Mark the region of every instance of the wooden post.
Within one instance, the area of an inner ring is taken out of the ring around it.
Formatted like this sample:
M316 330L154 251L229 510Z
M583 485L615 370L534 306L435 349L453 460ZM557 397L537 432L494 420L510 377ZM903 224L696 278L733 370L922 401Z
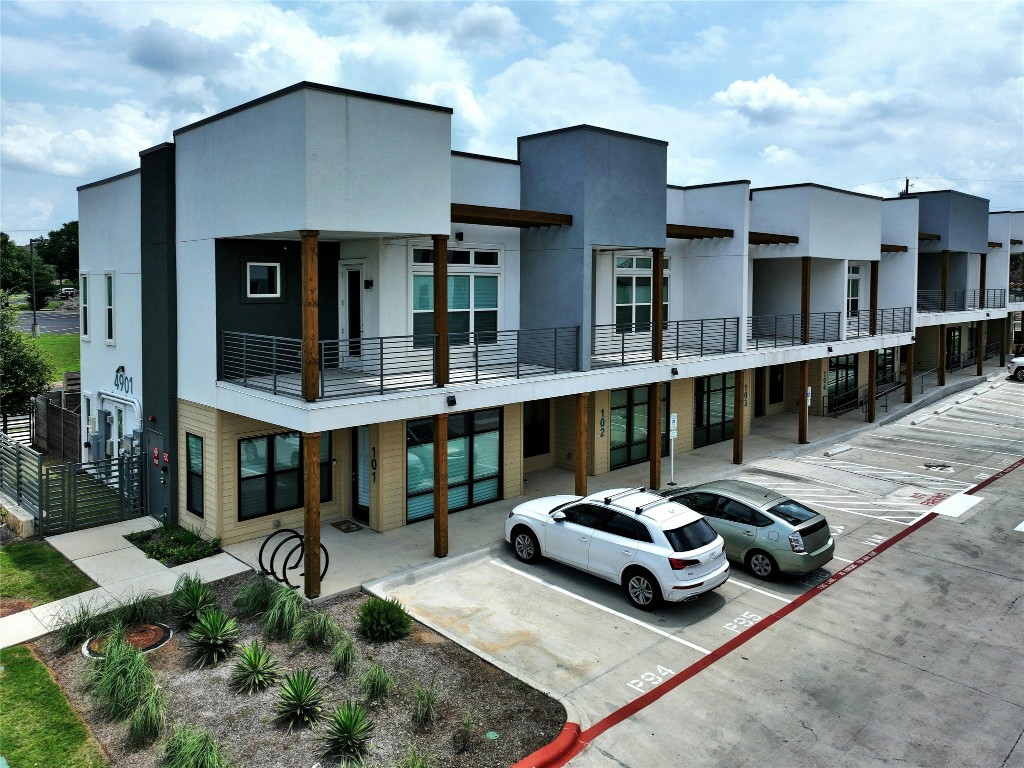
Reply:
M435 355L435 382L438 387L448 384L450 376L449 365L447 277L447 264L448 258L447 247L448 235L433 235L433 286L434 290L433 313L433 322L436 346Z
M904 399L905 403L913 403L913 397L914 343L903 346L903 354L906 366L906 378L904 390Z
M868 398L866 414L866 421L873 423L876 419L877 391L877 370L878 350L869 350L868 378Z
M661 451L660 384L648 384L648 411L647 428L650 469L650 490L656 490L660 488L661 468Z
M811 276L811 257L806 256L801 258L801 311L802 323L801 340L803 344L808 344L810 339L810 330L809 326L810 314L810 296L811 288L810 284ZM800 396L803 397L803 391Z
M304 515L304 590L306 598L313 599L320 596L321 587L320 574L321 570L320 553L320 433L309 433L303 432L301 438L301 446L303 471Z
M878 286L879 262L873 260L870 264L870 296L869 303L871 316L870 317L870 333L872 336L877 335L878 331Z
M733 446L733 464L743 464L743 449L744 439L746 386L745 371L739 370L734 373L734 398L733 409L734 423Z
M940 310L943 312L947 311L947 294L948 280L949 258L949 251L943 250L941 253L941 269L940 288L941 292L940 303Z
M575 477L575 494L581 496L587 496L587 413L589 405L589 393L584 392L576 394L576 426L574 459Z
M434 514L433 521L434 543L434 555L439 558L447 556L448 550L448 414L438 414L433 417L433 490Z
M652 280L652 306L651 310L652 326L652 354L654 362L661 361L663 356L663 333L664 327L663 306L664 258L665 248L652 248L653 259Z
M798 444L804 444L808 443L808 415L807 392L809 385L809 362L805 360L799 363L799 378L800 384L798 413L799 417L798 428Z
M938 386L945 386L946 374L947 339L946 328L946 324L938 325L939 340L938 338L938 356L939 360L937 382Z
M300 234L301 238L301 269L302 361L301 365L302 395L306 401L315 401L319 394L318 288L318 230L301 230Z
M987 341L987 320L983 319L978 321L976 339L976 376L983 376L985 352Z

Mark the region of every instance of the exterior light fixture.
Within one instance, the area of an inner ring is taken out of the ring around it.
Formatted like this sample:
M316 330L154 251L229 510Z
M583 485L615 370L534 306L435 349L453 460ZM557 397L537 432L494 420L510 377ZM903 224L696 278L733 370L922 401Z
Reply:
M449 407L454 407L457 403L455 395L448 395L446 398L446 402Z
M464 233L461 231L456 231L455 233L455 237L456 241L461 242L463 241L464 237Z
M679 375L679 371L678 368L673 367L671 370L671 375L675 376Z

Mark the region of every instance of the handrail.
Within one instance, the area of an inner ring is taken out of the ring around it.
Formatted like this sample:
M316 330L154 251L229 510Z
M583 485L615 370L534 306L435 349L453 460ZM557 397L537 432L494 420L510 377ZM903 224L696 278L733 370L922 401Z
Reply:
M739 317L722 317L701 319L665 321L662 326L662 359L681 359L687 357L701 357L737 352L739 348ZM653 361L653 324L649 322L639 323L594 324L591 343L591 367L621 366Z
M871 335L872 318L874 314L875 322L874 335L883 334L906 333L911 331L911 322L912 308L908 306L891 308L877 309L873 314L871 310L861 310L847 314L847 339Z
M822 343L839 341L842 312L818 312L809 314L808 338L807 342L803 342L803 314L752 316L748 318L747 327L748 348L757 349L764 347L797 346L806 343Z

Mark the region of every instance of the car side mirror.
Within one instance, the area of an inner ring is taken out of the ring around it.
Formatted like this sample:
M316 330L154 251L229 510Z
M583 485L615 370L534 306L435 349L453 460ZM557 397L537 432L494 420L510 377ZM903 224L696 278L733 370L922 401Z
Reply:
M564 521L567 517L563 511L555 511L551 516L553 521L558 522Z

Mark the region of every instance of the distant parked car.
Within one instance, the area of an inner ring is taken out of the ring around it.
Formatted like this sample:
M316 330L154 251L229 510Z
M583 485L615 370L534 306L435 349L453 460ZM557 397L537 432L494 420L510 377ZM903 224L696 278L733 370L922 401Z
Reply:
M63 300L73 298L77 295L77 289L73 287L65 287L58 290L57 298Z
M1024 356L1018 356L1020 357L1015 357L1008 361L1007 366L1007 374L1019 381L1024 382Z
M702 514L725 541L728 558L744 563L757 577L770 580L780 572L807 573L827 564L833 557L835 546L826 517L796 501L771 490L744 481L724 480L684 489L670 489L661 493Z
M545 556L621 585L633 606L645 610L653 608L663 601L678 602L691 600L727 582L730 568L726 558L724 541L699 514L669 499L635 488L610 490L586 496L551 496L528 501L513 508L504 524L504 535L521 561L531 563Z

